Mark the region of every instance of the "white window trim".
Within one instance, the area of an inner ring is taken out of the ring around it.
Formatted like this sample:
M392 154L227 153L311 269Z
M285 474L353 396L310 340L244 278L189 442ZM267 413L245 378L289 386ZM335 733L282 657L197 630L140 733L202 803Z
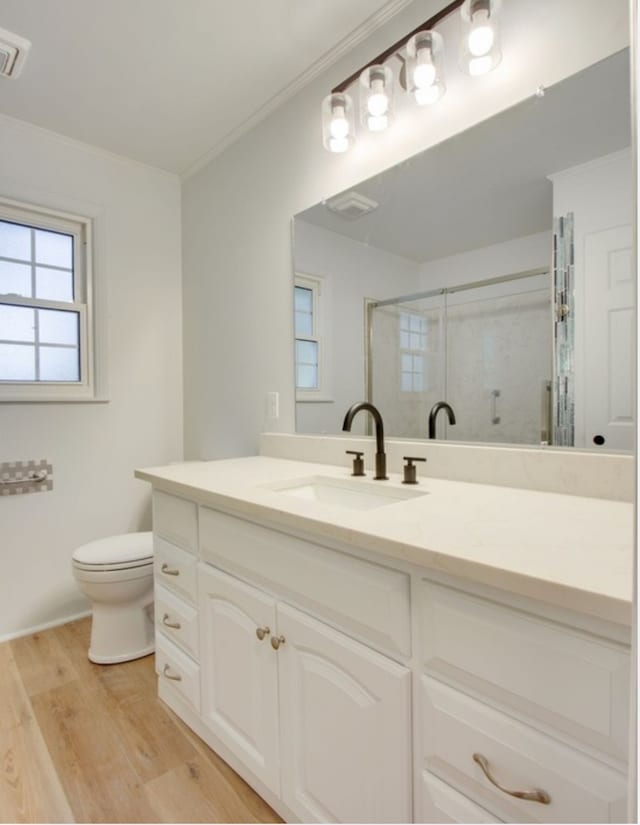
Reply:
M427 352L426 348L421 349L405 348L399 346L399 374L398 372L399 385L398 389L402 397L407 398L413 398L428 391L425 371L427 364ZM423 364L423 370L422 374L423 384L423 388L419 390L413 388L414 376L420 374L413 370L407 372L402 369L402 358L404 354L422 358ZM411 329L403 329L402 324L402 315L417 317L424 321L424 317L420 312L416 312L407 309L402 311L398 317L399 321L398 326L398 339L399 345L402 332L405 331L411 334ZM402 388L402 374L407 374L412 376L412 389L406 390Z
M81 382L13 382L0 380L0 403L97 401L96 389L94 351L93 270L92 220L85 216L80 216L52 208L30 204L6 198L0 198L0 218L6 220L72 234L74 238L74 302L57 302L0 294L0 303L67 310L79 313L80 357Z
M332 402L330 381L329 356L330 343L327 333L328 325L328 306L330 299L330 286L329 279L320 276L296 272L294 278L294 287L299 286L311 290L313 294L313 334L306 340L315 340L318 345L318 388L311 390L297 389L295 342L295 306L294 309L294 386L296 386L296 401L304 403L325 403Z

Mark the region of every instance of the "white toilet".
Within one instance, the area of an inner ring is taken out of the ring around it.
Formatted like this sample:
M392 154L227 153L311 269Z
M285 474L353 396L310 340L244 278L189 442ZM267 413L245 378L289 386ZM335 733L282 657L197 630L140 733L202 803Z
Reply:
M75 550L72 559L73 573L79 587L92 603L92 629L88 656L91 661L100 664L118 663L146 656L154 652L153 591L153 555L152 532L141 532L113 536L88 543Z

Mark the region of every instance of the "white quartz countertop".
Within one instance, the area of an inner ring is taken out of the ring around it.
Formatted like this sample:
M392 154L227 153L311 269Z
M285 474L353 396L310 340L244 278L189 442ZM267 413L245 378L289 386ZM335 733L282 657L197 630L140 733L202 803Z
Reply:
M151 482L157 489L285 530L303 531L320 542L325 539L391 559L398 559L628 626L632 615L633 537L633 507L630 503L422 477L418 486L406 487L396 473L387 481L374 482L370 473L363 479L351 479L347 468L260 456L208 462L191 462L135 471L137 478ZM418 491L427 495L361 511L299 498L264 486L313 476L344 478L367 489L374 484Z

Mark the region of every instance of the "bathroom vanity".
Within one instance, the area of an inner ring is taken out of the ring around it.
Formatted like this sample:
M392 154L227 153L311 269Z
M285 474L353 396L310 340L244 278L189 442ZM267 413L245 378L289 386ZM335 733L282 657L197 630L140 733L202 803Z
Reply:
M152 482L159 696L288 821L397 822L623 822L626 817L632 579L632 506L627 503L427 478L407 493L396 474L384 482L349 478L349 469L264 457L175 465L136 472L137 477Z

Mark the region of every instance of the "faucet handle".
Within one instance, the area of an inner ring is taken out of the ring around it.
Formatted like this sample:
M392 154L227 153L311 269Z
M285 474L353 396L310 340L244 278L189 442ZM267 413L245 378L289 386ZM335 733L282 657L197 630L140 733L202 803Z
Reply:
M406 456L402 459L407 462L404 466L404 476L402 484L417 484L417 470L414 463L419 461L426 462L427 458L417 457L410 457Z
M349 450L344 451L346 454L355 456L353 460L353 469L352 476L365 476L364 467L364 463L363 458L364 453L359 451Z

